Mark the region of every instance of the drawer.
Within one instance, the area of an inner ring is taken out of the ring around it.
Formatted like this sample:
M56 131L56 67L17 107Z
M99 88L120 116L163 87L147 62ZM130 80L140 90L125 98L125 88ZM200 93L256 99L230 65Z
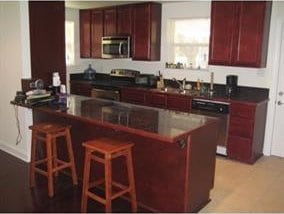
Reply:
M252 140L249 139L236 136L229 136L228 139L227 151L228 155L229 158L241 161L243 162L252 163L253 159L252 148Z
M250 119L254 120L255 116L255 108L257 107L250 105L246 104L232 103L230 109L230 115L233 116L244 118Z
M252 138L254 133L254 120L246 119L235 117L230 117L229 130L229 134L231 135L243 137L248 138Z

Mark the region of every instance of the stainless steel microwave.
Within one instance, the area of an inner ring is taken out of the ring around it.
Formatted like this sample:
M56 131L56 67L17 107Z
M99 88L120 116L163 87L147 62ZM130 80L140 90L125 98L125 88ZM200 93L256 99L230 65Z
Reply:
M102 37L102 58L129 58L130 56L130 37L123 36L125 37L119 36L113 36L109 37Z

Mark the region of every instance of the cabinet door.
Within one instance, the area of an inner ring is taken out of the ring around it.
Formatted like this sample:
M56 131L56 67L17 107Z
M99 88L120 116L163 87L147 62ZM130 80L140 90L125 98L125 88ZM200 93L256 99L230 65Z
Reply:
M212 2L211 13L211 32L210 36L209 57L209 64L226 65L231 65L232 52L233 38L234 34L233 33L236 26L236 2L226 2L218 1L216 2Z
M93 10L92 13L92 24L91 33L92 31L91 39L92 49L91 54L93 58L101 58L101 49L102 47L101 42L103 34L103 10Z
M91 56L91 10L80 10L80 57L83 58L90 58Z
M136 5L133 10L133 59L138 59L147 60L150 56L150 5L148 4L139 4L141 5Z
M116 28L117 21L116 20L116 9L115 7L113 8L105 9L104 12L104 36L116 36L117 31Z
M126 5L128 6L121 6L117 7L117 35L122 36L131 36L132 26L132 6L130 5Z
M156 107L162 108L166 108L167 104L167 99L166 94L158 93L148 92L146 95L146 105Z
M133 52L133 60L160 60L160 49L161 27L161 5L156 3L145 3L143 4L138 4L133 6L133 31L132 35L133 41L132 40Z
M145 104L145 91L132 88L122 88L120 91L120 95L121 101L130 103L139 104Z
M92 87L91 83L85 82L81 82L71 81L70 84L70 90L71 94L81 95L84 96L89 96L90 98L91 94Z
M229 136L228 139L228 154L229 158L237 160L244 162L251 163L253 162L253 155L252 140L249 139L236 136Z
M233 65L259 67L266 64L266 54L262 63L262 53L265 54L267 53L267 47L263 43L264 36L268 41L268 34L269 30L264 28L269 28L269 24L265 24L265 20L270 17L270 13L266 15L266 10L272 2L261 1L263 2L249 1L238 2L238 15L237 34L236 43L234 44Z
M170 95L170 93L167 97L167 108L171 110L183 111L184 112L189 112L191 108L191 102L189 97L188 96L174 95Z

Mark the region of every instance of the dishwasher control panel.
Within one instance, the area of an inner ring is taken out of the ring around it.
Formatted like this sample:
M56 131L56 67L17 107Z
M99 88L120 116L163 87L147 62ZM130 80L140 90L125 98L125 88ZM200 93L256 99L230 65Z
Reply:
M224 114L228 114L229 112L229 103L217 101L202 99L193 99L192 102L192 109L195 110L201 110L211 112L219 113Z

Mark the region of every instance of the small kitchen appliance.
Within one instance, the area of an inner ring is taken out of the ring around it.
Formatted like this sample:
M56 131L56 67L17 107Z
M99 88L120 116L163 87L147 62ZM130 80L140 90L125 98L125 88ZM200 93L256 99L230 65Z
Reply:
M130 56L130 37L126 36L112 36L110 37L102 37L102 58L129 58Z
M237 95L238 91L238 76L236 75L227 75L226 78L226 94L228 97L235 96Z

